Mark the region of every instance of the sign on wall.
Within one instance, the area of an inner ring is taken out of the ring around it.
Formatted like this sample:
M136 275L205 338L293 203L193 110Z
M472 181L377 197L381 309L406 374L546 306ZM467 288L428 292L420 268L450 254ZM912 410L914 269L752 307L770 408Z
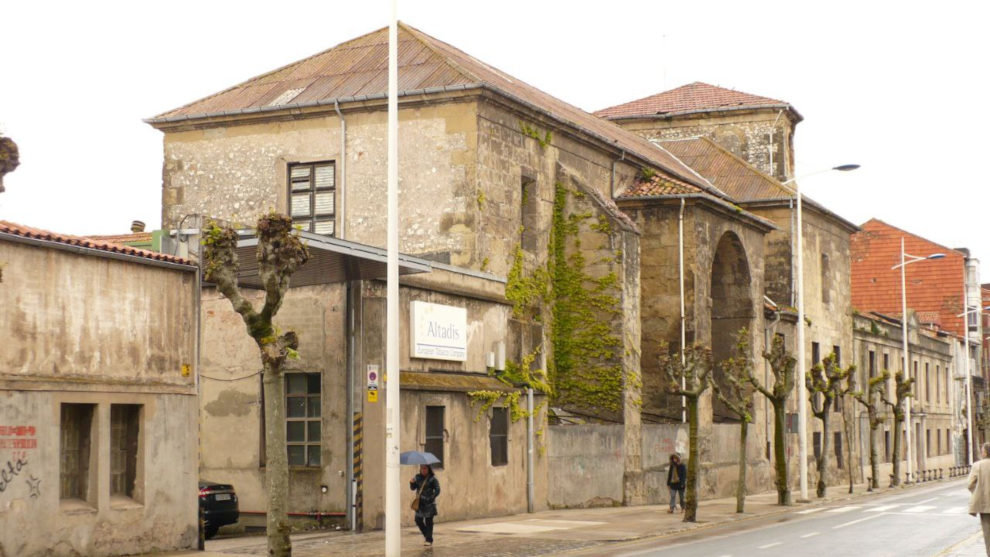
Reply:
M457 361L466 361L467 333L466 309L462 308L419 301L412 301L411 306L411 357L418 358Z

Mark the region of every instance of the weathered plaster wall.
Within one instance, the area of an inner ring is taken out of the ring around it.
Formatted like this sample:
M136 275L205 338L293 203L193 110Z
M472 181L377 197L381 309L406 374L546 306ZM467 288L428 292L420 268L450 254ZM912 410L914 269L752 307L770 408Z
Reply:
M248 335L240 315L236 314L227 300L213 288L203 291L203 330L201 396L201 449L200 474L204 479L233 484L239 496L241 511L262 512L268 508L263 466L262 391L258 348ZM290 512L346 511L346 478L339 473L347 469L347 432L351 425L346 413L345 291L342 285L291 288L275 320L282 330L295 330L299 336L299 359L286 361L285 372L321 373L321 410L323 438L320 468L294 467L290 469ZM244 291L258 309L264 300L262 291ZM328 485L327 494L320 492L319 485Z
M0 376L43 378L72 378L82 381L120 380L186 386L194 384L193 375L181 376L182 364L194 365L195 318L191 310L195 294L193 273L172 270L2 241L0 245L0 260L5 261L4 288L0 290L0 330L7 331L7 338L0 348Z
M5 262L3 287L0 291L0 327L9 334L0 349L0 466L6 471L0 483L0 555L115 555L194 548L198 538L196 453L195 276L190 270L168 269L28 245L0 242L0 260ZM87 499L60 499L62 408L62 403L93 404ZM111 495L111 405L140 405L133 496Z

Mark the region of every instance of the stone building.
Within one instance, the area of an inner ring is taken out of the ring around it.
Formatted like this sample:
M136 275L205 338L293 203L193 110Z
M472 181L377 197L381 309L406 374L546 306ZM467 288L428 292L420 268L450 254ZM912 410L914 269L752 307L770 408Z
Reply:
M951 249L876 219L870 219L852 239L852 290L854 307L861 312L874 312L901 318L902 312L901 271L900 267L902 250L907 264L905 268L906 304L909 313L914 312L920 325L946 332L954 340L952 374L952 396L955 400L953 422L953 449L958 465L968 464L969 436L965 409L972 406L975 424L978 405L967 401L967 369L973 393L982 392L985 384L981 368L982 332L978 263L965 249ZM912 359L910 373L919 382L925 381L920 362ZM920 417L913 420L912 434L923 432L923 425ZM936 259L926 260L930 255L942 255ZM894 369L903 370L902 363Z
M596 112L596 114L646 138L694 170L736 206L770 224L762 238L761 260L763 275L759 291L754 291L752 312L763 311L764 295L769 307L784 310L771 314L761 330L752 330L752 345L762 351L773 334L783 335L796 354L794 308L797 304L795 279L797 264L795 193L793 186L793 134L802 117L789 103L700 83L693 83L682 87ZM802 214L805 317L808 324L805 333L808 370L834 351L842 365L848 365L852 348L849 237L858 227L814 201L804 198ZM713 313L713 327L723 327L711 335L716 361L726 358L734 342L731 333L741 325L731 319L716 320ZM768 413L760 409L759 435L766 444L753 450L754 463L766 465L772 453L772 435ZM716 423L733 421L731 415L715 404L712 418ZM841 434L840 408L836 408L829 435ZM809 419L810 438L821 437L819 420ZM837 459L832 459L831 481L843 481ZM798 453L796 429L789 436L790 454ZM731 312L731 305L713 298L712 307ZM791 458L792 478L797 479L798 458ZM796 414L798 401L792 396L789 409ZM725 260L728 269L738 267L732 257ZM749 281L745 275L738 276L741 285ZM764 369L762 359L756 359L757 369Z
M466 337L457 357L441 359L413 351L413 336L403 332L401 374L403 428L401 450L426 449L443 454L441 517L452 519L525 511L525 424L508 419L512 404L505 396L478 418L477 391L519 391L488 376L493 355L504 351L507 371L548 369L555 387L551 411L626 424L624 501L642 501L639 417L641 231L611 199L651 174L706 193L708 186L683 164L645 140L511 78L447 44L399 24L400 246L413 270L428 271L403 276L400 294L405 332L415 329L414 307L424 302L458 315ZM270 208L290 214L307 233L311 248L351 253L340 268L363 270L385 244L386 71L387 33L382 29L149 120L164 135L163 226L195 229L205 216L246 223ZM384 284L371 272L297 282L278 317L279 325L300 332L300 359L292 362L289 377L320 413L302 416L314 433L302 439L290 472L291 511L315 519L348 515L356 528L382 526L383 403L368 398L369 376L383 371ZM202 474L234 483L249 515L264 512L259 369L230 305L208 286L203 295ZM726 230L730 249L745 249L758 263L766 223L721 201L696 201L714 207L699 225L721 227L703 238L702 283L709 283L713 246ZM537 450L535 508L545 508L547 464ZM746 318L758 320L759 286L747 292ZM545 403L539 411L537 429L542 431L548 419ZM750 277L758 284L763 273L755 266Z
M917 380L911 401L913 426L911 439L914 471L942 469L957 465L954 453L953 431L956 427L960 401L953 379L953 363L955 340L947 333L934 328L919 325L916 314L911 314L908 329L908 356ZM854 315L854 350L853 359L856 364L856 383L859 389L865 391L870 379L888 371L892 374L903 369L903 326L899 320L876 312ZM887 485L892 471L892 462L896 457L902 461L901 474L906 474L906 438L902 429L901 456L895 455L893 451L894 426L892 413L886 405L879 404L885 422L876 431L875 443L878 455L881 485ZM870 475L869 422L865 408L857 402L859 429L858 439L860 459L858 464L866 477ZM894 381L892 375L883 389L887 400L894 401Z
M0 555L118 555L194 548L198 540L197 497L197 301L199 290L196 267L178 258L119 245L53 233L0 221L0 262L4 267L0 288L0 328L7 335L0 347L0 480Z

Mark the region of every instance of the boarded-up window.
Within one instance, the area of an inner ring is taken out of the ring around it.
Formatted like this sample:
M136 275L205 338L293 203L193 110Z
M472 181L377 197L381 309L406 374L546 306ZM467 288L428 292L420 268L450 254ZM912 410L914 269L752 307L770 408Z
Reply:
M294 164L289 166L289 210L293 223L305 231L331 236L335 233L335 166L333 161L307 164Z
M295 466L319 467L321 463L321 375L317 373L289 373L285 375L286 387L286 437L288 465Z
M436 468L443 468L444 458L444 413L445 407L441 406L426 406L425 451L431 453L441 461L433 466Z
M141 409L141 405L123 405L113 404L111 408L111 493L115 495L122 495L133 498L135 485L138 456L139 433Z
M843 468L842 436L843 435L839 432L834 432L834 448L837 465L838 470Z
M60 498L89 500L90 460L93 416L95 412L95 404L73 404L67 403L61 405L60 460Z
M523 250L533 253L537 252L538 244L539 202L537 183L532 177L523 176L521 182L521 245Z
M508 447L507 445L509 418L507 409L503 407L493 407L492 411L490 429L491 462L492 466L502 466L507 464L508 460Z

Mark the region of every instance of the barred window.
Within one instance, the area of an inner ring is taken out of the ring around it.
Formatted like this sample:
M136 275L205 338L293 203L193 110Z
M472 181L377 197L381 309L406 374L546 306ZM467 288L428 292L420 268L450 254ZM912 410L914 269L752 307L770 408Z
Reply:
M317 373L287 373L285 377L286 385L286 437L288 464L294 466L319 467L321 463L321 375Z
M138 453L140 418L141 405L128 405L112 404L111 409L111 434L110 438L111 450L111 494L133 497L135 487Z
M61 404L60 447L60 498L89 500L91 446L93 417L95 412L95 404L71 404Z
M293 223L305 231L331 236L335 234L335 162L318 162L320 163L295 164L289 165L289 210Z

